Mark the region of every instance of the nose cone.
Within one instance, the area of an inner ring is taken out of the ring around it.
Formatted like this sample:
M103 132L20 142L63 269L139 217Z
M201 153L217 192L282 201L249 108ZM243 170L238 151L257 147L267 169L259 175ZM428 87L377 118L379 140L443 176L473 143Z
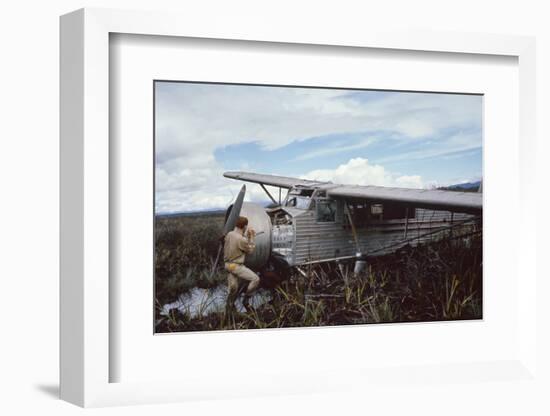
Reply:
M255 248L253 252L245 256L245 264L250 268L257 271L266 265L270 258L272 247L272 224L269 215L266 213L265 208L257 204L246 202L242 205L241 215L247 217L248 221L248 226L252 228L256 231Z

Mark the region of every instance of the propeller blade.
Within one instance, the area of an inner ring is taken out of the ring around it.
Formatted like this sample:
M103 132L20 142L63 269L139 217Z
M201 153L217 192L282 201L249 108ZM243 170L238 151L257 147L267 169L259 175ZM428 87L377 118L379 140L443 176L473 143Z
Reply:
M242 207L246 191L246 185L243 185L235 201L227 218L226 222L224 226L224 235L233 230L235 227L236 222L240 214Z
M243 185L233 205L232 206L226 221L224 225L224 229L223 234L224 236L235 228L236 222L240 214L242 207L247 186ZM221 255L223 248L223 240L221 240L215 261L213 264L209 280L211 280L217 268Z

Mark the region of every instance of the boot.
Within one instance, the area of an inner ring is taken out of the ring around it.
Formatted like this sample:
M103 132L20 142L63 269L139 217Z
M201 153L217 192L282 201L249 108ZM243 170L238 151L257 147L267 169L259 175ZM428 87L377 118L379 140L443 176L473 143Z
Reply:
M243 302L242 303L245 309L248 313L252 312L253 310L252 306L250 304L250 295L246 294L245 294L243 298Z

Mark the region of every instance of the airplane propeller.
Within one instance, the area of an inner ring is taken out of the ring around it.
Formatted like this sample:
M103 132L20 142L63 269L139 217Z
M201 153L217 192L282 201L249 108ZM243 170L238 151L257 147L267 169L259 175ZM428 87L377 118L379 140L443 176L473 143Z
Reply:
M223 232L223 236L220 242L216 258L213 264L209 280L211 280L216 270L223 248L224 242L223 238L227 233L231 231L235 228L236 222L240 214L242 207L246 191L246 185L243 185L234 203L233 204L225 222Z

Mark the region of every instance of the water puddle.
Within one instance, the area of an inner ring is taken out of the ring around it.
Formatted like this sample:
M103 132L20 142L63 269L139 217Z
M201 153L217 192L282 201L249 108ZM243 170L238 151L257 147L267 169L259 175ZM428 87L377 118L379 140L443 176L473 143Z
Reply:
M206 289L195 287L184 293L174 302L164 305L161 315L168 315L170 310L174 309L178 309L182 314L186 314L192 318L206 316L212 313L224 312L227 298L227 287L224 285L219 285L214 288ZM268 302L272 299L270 291L260 289L250 298L250 304L255 308L260 306ZM234 304L238 312L246 312L242 302L242 295Z

